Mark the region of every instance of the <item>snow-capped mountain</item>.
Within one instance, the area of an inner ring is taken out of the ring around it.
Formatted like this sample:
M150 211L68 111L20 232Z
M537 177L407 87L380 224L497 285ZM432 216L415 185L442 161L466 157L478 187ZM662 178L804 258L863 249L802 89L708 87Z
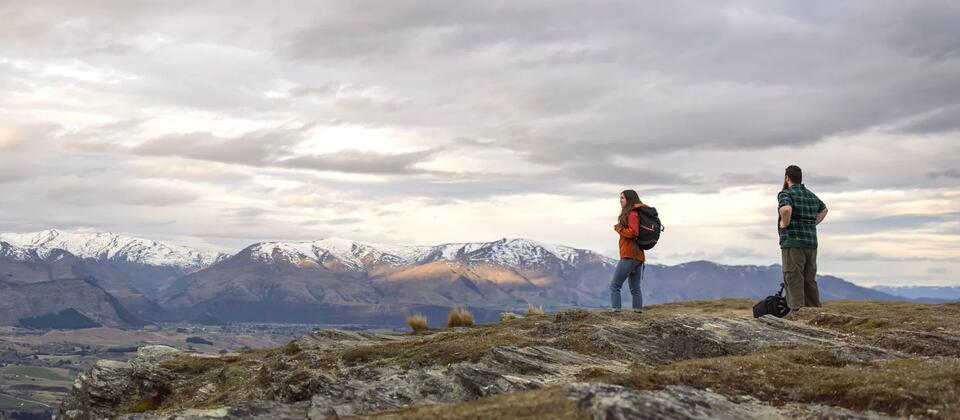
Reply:
M15 258L15 252L25 259L32 251L43 259L56 249L64 250L79 257L160 267L172 267L188 270L193 270L209 266L227 257L219 252L199 250L177 245L168 244L152 240L102 232L89 233L69 232L52 229L39 232L22 234L0 233L0 242L6 242L11 245L10 256Z
M411 246L364 243L338 238L329 238L311 242L266 242L257 244L248 249L252 259L264 262L280 260L296 264L312 261L321 263L332 258L352 269L360 270L381 264L396 265L414 265L440 261L451 261L494 264L518 268L527 268L552 263L576 265L584 256L614 264L613 260L590 251L564 246L546 244L528 239L502 239L490 242L452 243L433 246Z
M366 243L333 237L311 242L262 242L249 246L232 257L108 233L61 232L53 230L33 234L0 234L0 288L29 290L31 295L48 296L61 292L63 281L78 281L103 290L135 317L149 321L366 323L388 325L402 322L404 314L423 313L440 320L452 306L470 306L480 321L494 321L502 309L522 309L531 304L552 308L577 306L602 307L609 305L609 283L616 261L592 251L522 239L502 239L489 242L451 243L433 246L412 246ZM643 280L644 302L651 303L732 297L760 298L774 292L783 276L779 266L725 266L700 260L675 266L647 265ZM822 299L854 299L895 300L899 298L863 288L834 277L820 276ZM25 301L8 302L0 298L0 314L6 302L9 314L18 314ZM94 319L89 310L80 307L75 309Z
M36 253L24 248L6 242L0 237L0 258L5 258L22 261L29 261L36 257Z

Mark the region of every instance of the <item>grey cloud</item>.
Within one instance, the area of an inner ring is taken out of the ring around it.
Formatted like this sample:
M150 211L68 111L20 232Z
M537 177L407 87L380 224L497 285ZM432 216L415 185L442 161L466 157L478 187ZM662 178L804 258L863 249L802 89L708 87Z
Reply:
M783 173L728 173L721 173L714 181L705 180L709 183L717 183L726 186L771 184L776 186L782 183L784 177ZM804 183L809 185L826 186L834 186L848 183L852 180L848 176L825 175L812 175L808 173L804 177Z
M311 86L300 86L295 88L290 91L291 95L296 97L317 96L323 97L335 94L341 85L340 83L332 82L323 84Z
M416 198L429 205L529 192L593 198L614 196L614 182L640 186L644 193L702 190L715 182L742 184L778 183L780 166L768 164L783 145L807 150L828 138L841 143L847 134L878 130L893 137L919 134L941 153L894 156L898 170L890 170L890 162L862 164L845 155L818 155L809 181L828 190L955 188L957 150L940 142L956 141L960 69L960 5L953 1L889 1L799 3L783 0L639 3L621 0L584 4L571 1L482 2L478 1L234 2L226 12L221 4L175 0L160 3L47 0L0 2L0 50L0 116L31 121L73 116L63 124L158 115L183 116L217 124L232 119L263 125L281 121L333 121L366 128L384 128L424 139L419 153L395 155L349 152L295 158L304 135L291 126L226 139L201 133L150 139L138 149L124 146L143 141L142 126L59 132L30 153L20 141L16 157L37 167L20 171L0 170L0 178L21 180L1 184L4 217L18 217L26 224L99 222L103 206L147 201L154 186L162 198L178 180L205 182L249 201L274 196L276 204L331 209L349 219L349 211L374 201ZM482 148L501 148L548 168L535 174L449 173L419 169L418 163L444 154L437 138L468 155ZM181 218L177 228L201 235L224 235L224 242L319 236L311 226L232 226L230 232L207 232L170 206L154 211L142 208L102 225L138 226ZM943 222L917 219L873 220L883 226L830 224L825 229L858 231L900 226L915 228ZM293 191L252 181L252 174L322 186L315 190ZM324 170L391 175L377 183L331 180ZM147 167L155 164L208 169L178 174ZM748 156L735 165L715 161L717 155L732 151ZM636 157L638 170L608 166L617 157ZM43 70L74 65L90 80ZM44 94L92 98L80 103L43 99ZM65 180L64 202L44 192ZM344 85L357 86L382 95L338 91ZM24 197L30 202L11 208L13 197ZM172 202L193 203L188 197L167 196ZM99 180L73 186L75 177ZM145 191L126 194L132 184ZM954 236L956 230L929 228Z
M254 219L262 215L267 213L265 209L246 207L240 208L231 208L222 210L221 215L223 217L233 219L243 219L245 220Z
M348 217L341 217L343 218L322 219L314 220L309 220L302 223L305 225L351 225L360 223L364 222L364 219Z
M923 134L930 133L938 133L950 131L960 130L960 106L947 107L949 108L938 109L934 111L929 115L922 117L899 128L898 132Z
M105 180L61 180L60 183L42 192L43 196L51 202L80 206L101 206L105 204L120 205L165 207L185 204L194 201L201 196L197 193L179 188L128 181L122 181L115 183Z
M922 8L898 3L795 6L789 2L689 3L639 7L629 2L608 2L589 10L556 3L498 4L494 3L424 4L393 3L370 13L349 13L366 7L361 3L334 7L351 17L342 21L324 17L295 35L288 51L297 58L325 62L332 59L378 57L397 62L395 86L420 71L430 75L431 70L402 64L427 54L444 76L432 80L438 90L467 87L459 104L480 117L470 123L478 132L501 137L502 145L524 152L540 163L602 161L620 150L640 149L654 152L692 147L747 148L813 144L828 136L863 129L954 104L960 91L960 82L953 76L960 68L954 53L959 30L945 23L960 17L956 7L946 2ZM495 65L484 55L492 50L498 52ZM581 62L568 58L579 53L585 54ZM483 126L499 118L503 121L495 127ZM512 125L520 129L512 135L505 129ZM455 73L445 70L460 65ZM679 13L686 18L671 19Z
M930 178L947 178L960 179L960 170L953 168L949 169L943 170L942 171L928 172L927 175Z
M174 135L150 140L136 147L133 152L140 154L156 156L174 156L219 162L245 164L255 166L263 166L289 152L288 149L303 140L301 133L282 130L275 131L259 131L235 138L224 138L215 136L208 133L195 133L180 135Z
M899 262L954 262L953 258L918 257L910 256L900 256L884 254L864 252L838 252L830 255L828 259L840 261L863 262L861 261L888 262L892 261Z
M229 165L212 162L201 165L187 160L162 158L158 158L147 162L139 162L131 166L130 171L143 178L153 178L165 180L180 180L195 183L203 183L225 185L248 185L253 178L253 170L246 170Z
M4 183L8 183L21 181L28 178L23 171L16 167L8 166L0 167L0 184Z
M583 182L595 182L622 185L626 184L635 185L692 185L695 181L682 175L637 168L626 167L609 164L573 164L566 167L550 177L571 179Z
M834 234L860 234L866 232L880 232L900 230L906 230L913 231L926 228L935 228L940 225L950 223L960 219L960 212L950 212L946 213L920 214L907 214L866 219L858 219L838 221L833 221L824 227L824 231Z
M299 144L305 140L313 126L307 126L258 131L232 138L224 138L205 133L195 133L162 137L147 141L133 149L134 153L153 156L173 156L218 162L239 164L257 167L268 167L371 174L411 174L420 172L412 166L433 157L440 149L390 154L353 150L345 150L326 154L312 155L302 155L295 153Z
M782 181L783 175L778 175L770 173L763 174L745 173L723 173L718 176L716 180L717 183L723 185L739 185L762 184L776 184Z
M380 174L410 174L418 171L411 167L418 163L427 160L438 152L434 150L430 150L406 153L386 154L353 150L347 150L328 154L298 157L277 161L277 165L282 167L351 173Z

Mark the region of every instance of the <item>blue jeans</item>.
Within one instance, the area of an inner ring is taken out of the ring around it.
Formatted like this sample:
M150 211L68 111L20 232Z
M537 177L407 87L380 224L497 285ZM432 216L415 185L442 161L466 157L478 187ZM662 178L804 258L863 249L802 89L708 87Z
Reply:
M641 311L643 306L640 285L643 273L643 262L627 258L619 260L613 276L610 287L611 293L611 301L613 309L620 309L622 305L621 302L621 292L622 286L625 280L629 279L628 283L632 297L632 309Z

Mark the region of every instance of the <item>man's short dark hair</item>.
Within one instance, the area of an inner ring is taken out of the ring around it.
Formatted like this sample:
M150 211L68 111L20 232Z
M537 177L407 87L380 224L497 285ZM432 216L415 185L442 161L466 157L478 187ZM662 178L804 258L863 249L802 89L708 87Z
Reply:
M785 174L793 183L798 184L802 183L802 172L801 168L795 165L790 165L785 169Z

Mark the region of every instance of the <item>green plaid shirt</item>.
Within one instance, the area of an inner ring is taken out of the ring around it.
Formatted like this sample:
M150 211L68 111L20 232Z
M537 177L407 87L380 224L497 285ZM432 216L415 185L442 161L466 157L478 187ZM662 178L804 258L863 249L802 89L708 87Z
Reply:
M779 217L778 220L778 229L781 248L817 248L816 215L826 208L825 204L812 192L805 188L804 184L796 184L778 194L778 208L788 205L792 206L791 224L785 229L779 229Z

